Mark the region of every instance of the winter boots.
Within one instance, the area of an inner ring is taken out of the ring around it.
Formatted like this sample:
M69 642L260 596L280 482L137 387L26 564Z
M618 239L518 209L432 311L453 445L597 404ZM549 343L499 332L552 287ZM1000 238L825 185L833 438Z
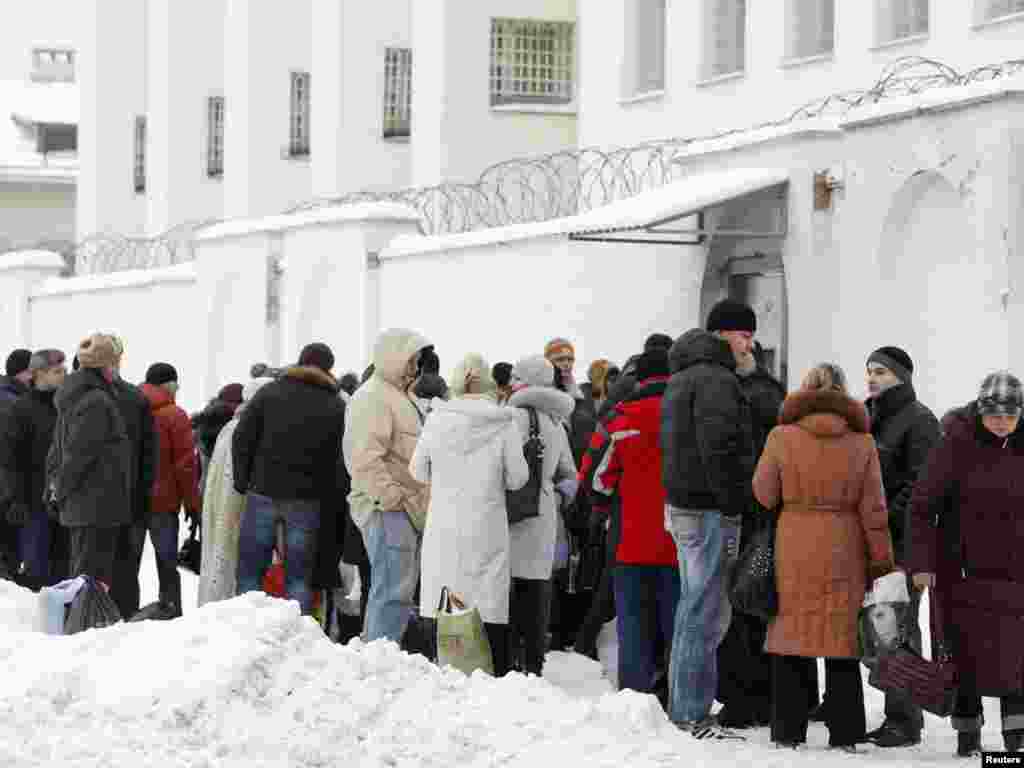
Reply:
M958 734L958 742L957 757L967 757L980 756L982 752L980 731L960 731Z

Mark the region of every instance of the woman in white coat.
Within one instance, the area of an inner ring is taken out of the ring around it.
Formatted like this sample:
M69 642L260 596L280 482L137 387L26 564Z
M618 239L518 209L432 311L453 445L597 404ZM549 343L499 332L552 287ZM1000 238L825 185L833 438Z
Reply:
M512 583L511 607L512 643L521 659L523 672L542 675L551 600L551 581L555 552L558 516L564 498L574 498L576 493L576 469L568 438L562 423L571 416L576 404L573 397L555 388L555 369L548 360L539 355L520 360L514 366L510 383L514 391L507 403L508 410L514 413L524 442L529 436L529 407L537 410L541 440L544 445L539 516L521 521L510 526L510 543Z
M420 595L420 613L422 618L435 619L442 589L447 587L480 613L491 648L496 677L509 671L508 631L510 586L509 537L505 490L519 490L530 477L514 412L493 403L493 384L486 366L465 366L450 385L454 400L435 399L410 463L410 471L417 481L431 484L431 496L422 545Z

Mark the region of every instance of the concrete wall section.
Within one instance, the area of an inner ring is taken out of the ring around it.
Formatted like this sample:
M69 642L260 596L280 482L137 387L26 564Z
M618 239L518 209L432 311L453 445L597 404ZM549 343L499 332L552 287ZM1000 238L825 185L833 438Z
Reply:
M16 184L0 183L0 250L35 245L39 240L72 242L75 238L75 187L70 185L28 184Z

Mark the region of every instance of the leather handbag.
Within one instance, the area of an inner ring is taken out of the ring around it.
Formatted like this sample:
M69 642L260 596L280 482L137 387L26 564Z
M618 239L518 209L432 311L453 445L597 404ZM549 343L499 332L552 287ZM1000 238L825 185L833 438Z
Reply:
M778 515L773 512L765 515L761 524L754 532L749 543L741 549L736 564L729 596L734 610L768 621L773 620L778 613L779 600L776 581L775 552L776 529Z
M540 437L539 421L536 409L527 407L530 425L528 438L524 444L524 456L529 469L529 479L521 489L514 491L506 491L506 502L509 525L540 516L540 504L543 451L543 443Z
M896 648L880 656L876 667L869 676L868 683L881 691L899 693L907 696L923 709L939 717L949 717L953 712L957 688L957 673L946 644L940 597L935 589L929 590L933 652L931 660L925 659L922 655L911 649L903 637Z

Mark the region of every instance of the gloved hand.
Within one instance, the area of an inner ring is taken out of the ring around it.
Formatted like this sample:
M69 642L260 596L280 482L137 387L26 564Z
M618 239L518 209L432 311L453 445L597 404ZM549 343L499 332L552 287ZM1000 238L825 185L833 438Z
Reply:
M8 508L6 514L6 519L9 525L16 526L23 526L27 523L29 516L29 506L21 502L12 502Z
M570 502L575 499L578 488L578 484L575 476L561 480L555 487L558 492L562 496L566 503Z

